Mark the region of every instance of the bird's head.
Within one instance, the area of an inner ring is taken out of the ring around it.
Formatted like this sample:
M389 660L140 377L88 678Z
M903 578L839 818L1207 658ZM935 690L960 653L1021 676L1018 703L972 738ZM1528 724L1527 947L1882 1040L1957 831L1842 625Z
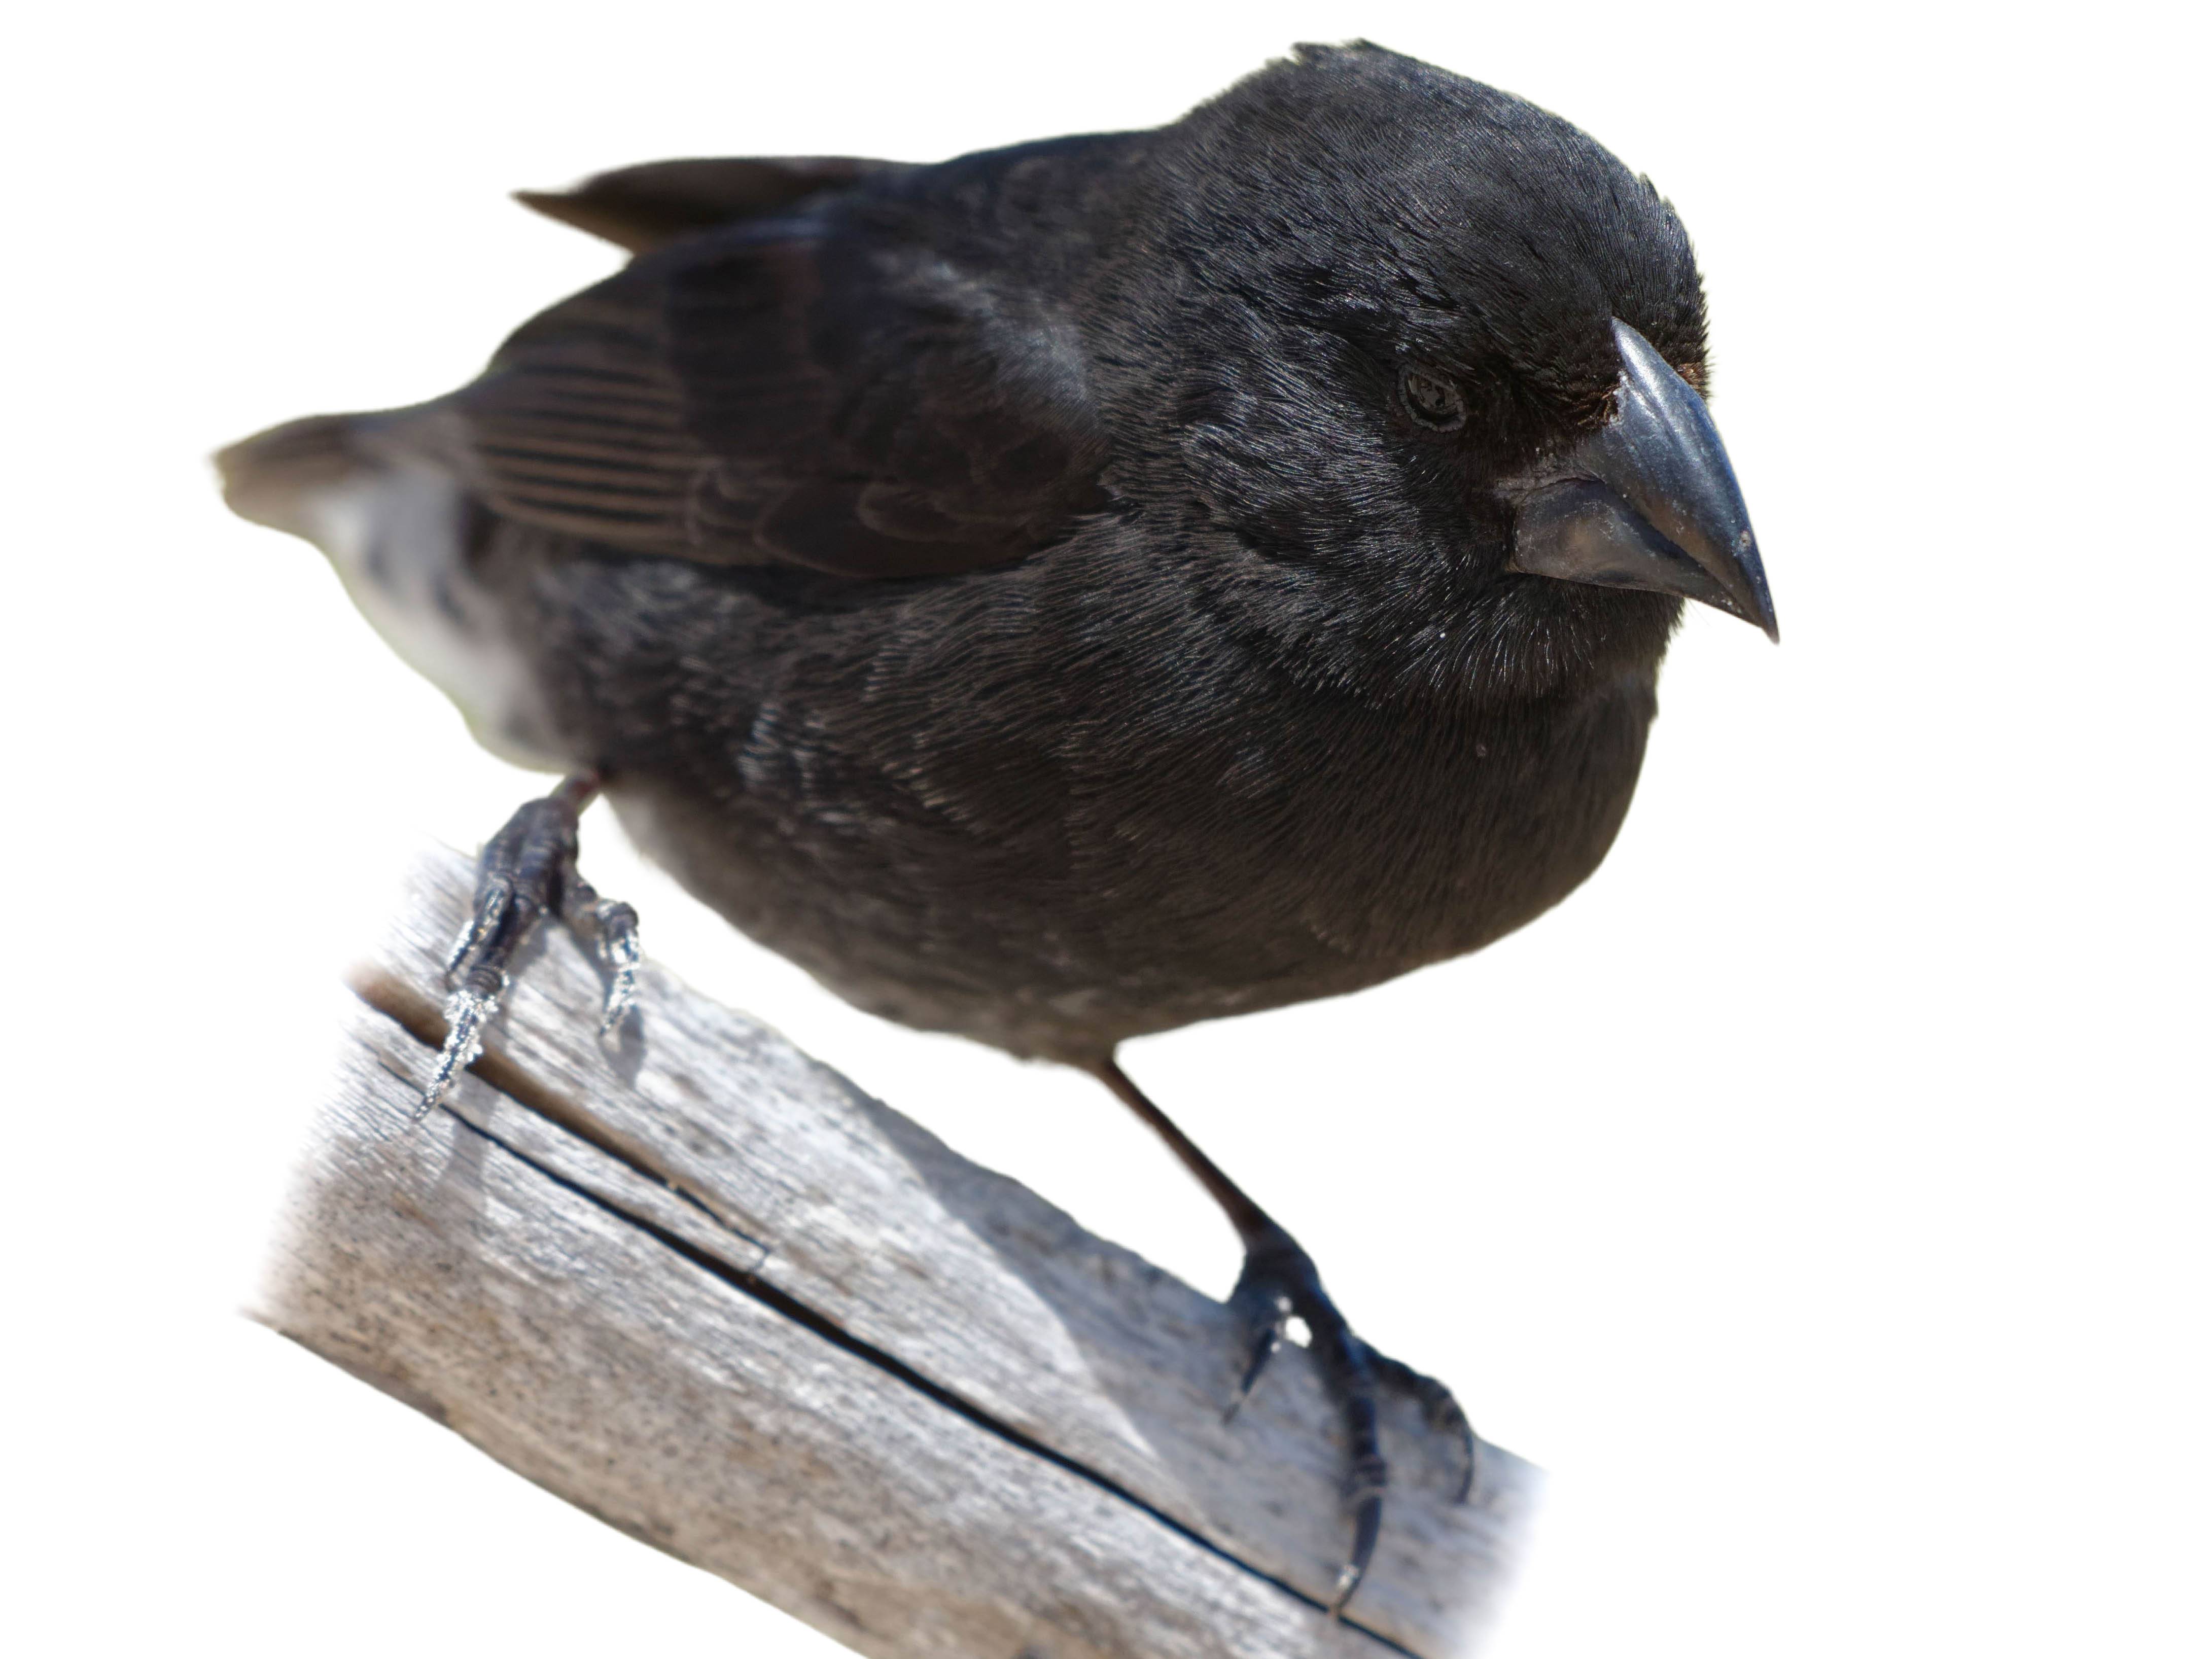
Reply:
M1705 336L1703 291L1686 231L1655 189L1575 127L1510 95L1370 46L1299 49L1160 133L1152 172L1156 234L1144 254L1176 271L1177 326L1146 331L1187 343L1145 390L1174 447L1156 455L1187 479L1201 523L1233 544L1252 623L1291 642L1315 672L1350 683L1540 692L1565 681L1656 662L1687 598L1775 631L1773 606L1740 491L1704 401Z

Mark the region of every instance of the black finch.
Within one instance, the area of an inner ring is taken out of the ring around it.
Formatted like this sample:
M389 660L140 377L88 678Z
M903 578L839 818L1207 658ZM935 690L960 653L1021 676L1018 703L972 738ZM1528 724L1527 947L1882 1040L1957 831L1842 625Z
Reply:
M1511 96L1370 46L1299 49L1164 129L1038 142L927 166L836 158L679 161L624 169L530 204L633 252L626 269L523 325L469 386L407 410L295 422L220 458L234 507L318 544L392 647L452 696L487 747L568 779L489 844L436 1093L491 1019L516 945L542 915L562 915L605 952L618 1016L635 932L575 871L575 813L599 790L641 847L729 921L866 1010L1092 1071L1164 1134L1240 1230L1257 1366L1287 1315L1303 1317L1351 1429L1354 1523L1337 1600L1351 1595L1375 1547L1387 1478L1373 1427L1377 1387L1415 1388L1441 1426L1464 1431L1448 1393L1358 1340L1293 1240L1174 1129L1114 1063L1119 1042L1188 1023L1351 991L1482 946L1556 904L1603 859L1636 787L1662 658L1686 598L1774 629L1757 543L1705 404L1705 303L1686 232L1657 191L1575 127Z

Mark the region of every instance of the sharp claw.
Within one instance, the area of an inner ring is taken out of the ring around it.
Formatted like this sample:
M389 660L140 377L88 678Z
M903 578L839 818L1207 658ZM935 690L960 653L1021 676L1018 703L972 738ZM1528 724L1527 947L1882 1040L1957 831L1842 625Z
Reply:
M1340 1573L1328 1611L1330 1620L1337 1620L1366 1575L1379 1537L1387 1474L1382 1468L1380 1459L1374 1459L1371 1469L1364 1464L1356 1474L1353 1490L1358 1498L1353 1543L1349 1557Z
M1256 1343L1250 1360L1225 1409L1222 1420L1224 1425L1233 1421L1249 1396L1257 1381L1280 1347L1287 1316L1279 1314L1264 1329Z
M600 956L610 974L599 1034L603 1040L613 1034L635 1002L640 951L636 913L629 904L617 901L599 901L594 908Z
M444 1010L449 1030L436 1065L410 1121L417 1123L440 1104L457 1076L481 1056L483 1029L497 1012L500 993L484 994L465 986L453 994Z
M634 999L634 988L624 981L628 976L624 975L618 977L617 984L610 988L604 1007L599 1034L602 1042L612 1039L631 1006Z
M1224 1412L1223 1423L1226 1425L1235 1419L1280 1347L1293 1309L1291 1298L1280 1291L1269 1289L1264 1278L1255 1278L1249 1259L1247 1267L1230 1297L1230 1306L1242 1313L1249 1324L1259 1331L1249 1360Z

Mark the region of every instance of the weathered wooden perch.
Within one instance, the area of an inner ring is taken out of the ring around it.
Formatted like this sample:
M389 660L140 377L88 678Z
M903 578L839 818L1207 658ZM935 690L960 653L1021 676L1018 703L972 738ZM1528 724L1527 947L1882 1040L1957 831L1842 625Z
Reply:
M1288 1347L1234 1423L1222 1421L1243 1346L1229 1311L944 1145L756 1024L646 967L637 1027L611 1053L596 1042L597 974L565 935L533 952L477 1065L441 1110L410 1130L406 1119L441 1036L439 965L470 892L467 863L448 854L422 864L392 939L363 970L335 1095L305 1163L258 1316L605 1522L746 1588L860 1652L890 1659L1241 1659L1467 1652L1500 1587L1534 1489L1529 1466L1488 1447L1474 1502L1451 1502L1457 1457L1403 1400L1386 1407L1386 1449L1396 1476L1372 1573L1340 1624L1322 1613L1345 1544L1343 1439L1307 1354Z

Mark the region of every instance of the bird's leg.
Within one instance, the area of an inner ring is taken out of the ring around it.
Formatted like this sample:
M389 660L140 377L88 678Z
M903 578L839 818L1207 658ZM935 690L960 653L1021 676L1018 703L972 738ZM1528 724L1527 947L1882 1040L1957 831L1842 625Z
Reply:
M549 913L557 915L580 936L592 942L607 979L601 1030L605 1036L618 1025L634 995L638 950L636 914L628 904L602 899L577 871L577 831L580 815L601 788L598 773L567 777L549 796L526 803L485 846L480 857L472 911L449 956L446 973L452 989L445 1010L448 1035L415 1115L418 1119L438 1104L458 1073L471 1064L482 1051L483 1036L507 989L513 961Z
M1354 1513L1354 1539L1332 1598L1331 1615L1340 1613L1364 1577L1377 1540L1389 1477L1377 1430L1377 1387L1386 1382L1414 1394L1432 1428L1459 1437L1466 1462L1457 1498L1464 1502L1474 1486L1479 1443L1463 1413L1444 1385L1376 1352L1353 1332L1322 1285L1311 1258L1292 1237L1243 1192L1134 1085L1110 1056L1092 1067L1096 1075L1159 1135L1221 1206L1245 1245L1245 1263L1230 1304L1246 1316L1255 1332L1252 1354L1226 1412L1232 1418L1280 1345L1285 1324L1294 1316L1304 1322L1329 1392L1344 1414L1352 1455L1347 1497Z

